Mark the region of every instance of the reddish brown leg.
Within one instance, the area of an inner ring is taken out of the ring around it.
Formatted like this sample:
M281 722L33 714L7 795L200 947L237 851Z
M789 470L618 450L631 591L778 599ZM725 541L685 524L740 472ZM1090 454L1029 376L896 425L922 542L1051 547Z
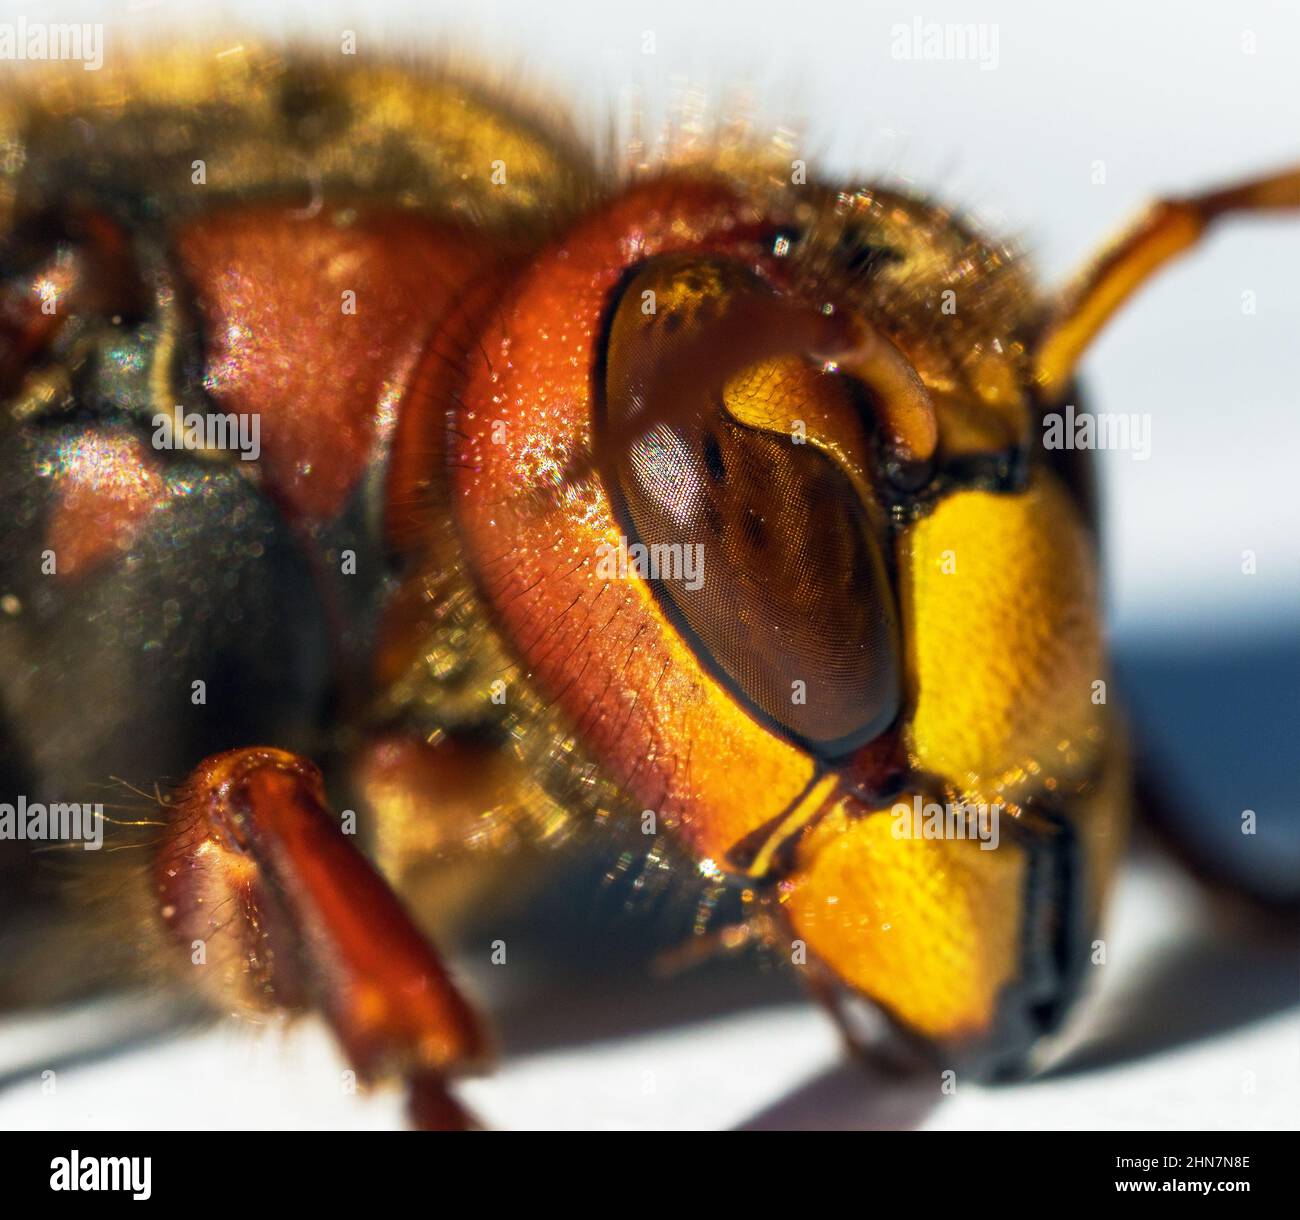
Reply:
M311 762L280 750L250 747L207 758L193 773L180 793L156 862L161 912L171 932L193 956L203 988L224 1007L256 1012L319 1010L328 1020L359 1079L367 1083L398 1074L409 1083L411 1120L425 1128L454 1129L475 1125L447 1089L447 1076L482 1065L488 1054L482 1028L435 952L413 923L385 882L346 835L326 805L320 772Z

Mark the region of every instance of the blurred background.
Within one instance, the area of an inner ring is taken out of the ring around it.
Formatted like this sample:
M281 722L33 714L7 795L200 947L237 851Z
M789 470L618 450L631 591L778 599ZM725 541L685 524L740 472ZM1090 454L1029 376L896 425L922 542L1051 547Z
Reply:
M43 4L29 0L28 20L104 22L107 58L149 39L259 37L336 44L343 29L356 30L361 48L453 50L548 91L596 141L635 99L654 123L685 102L724 116L743 92L758 132L790 126L814 175L853 181L884 178L921 187L1017 240L1046 282L1059 282L1150 197L1182 193L1300 161L1300 9L1288 3L1011 4L770 2L731 5L505 0L335 3L251 1L200 7L171 0ZM1293 923L1239 923L1157 857L1139 857L1125 874L1107 932L1113 951L1046 1079L937 1097L932 1083L877 1079L842 1063L834 1031L781 974L744 962L710 964L663 983L619 973L594 936L587 978L549 979L564 1005L507 1002L501 1016L504 1069L464 1091L488 1123L505 1126L1297 1127L1300 1119L1300 988ZM1255 809L1261 830L1245 857L1265 885L1300 877L1300 525L1295 472L1300 439L1300 219L1232 223L1150 285L1095 345L1082 370L1092 408L1151 415L1151 460L1101 453L1110 620L1119 682L1175 805L1194 812L1209 851L1241 853L1240 811ZM342 1097L331 1043L312 1024L286 1035L226 1029L163 1039L128 1005L140 1042L110 1057L71 1057L56 1096L43 1096L31 1066L93 1042L117 1014L96 1008L37 1023L0 1020L0 1126L384 1126L400 1121L399 1096ZM985 22L997 37L986 63L894 59L896 25ZM604 911L628 936L641 919L608 894Z

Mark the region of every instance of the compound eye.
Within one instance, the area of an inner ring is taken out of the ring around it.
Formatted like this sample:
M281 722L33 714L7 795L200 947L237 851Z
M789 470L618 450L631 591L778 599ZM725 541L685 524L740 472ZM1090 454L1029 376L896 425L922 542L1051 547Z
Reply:
M901 686L897 614L873 519L859 386L789 351L789 306L749 270L724 260L693 257L655 260L627 285L610 320L596 438L619 436L601 460L603 475L627 529L627 565L649 579L666 610L701 662L758 716L809 751L828 758L850 753L886 730L898 712ZM649 426L638 435L634 421L643 414Z

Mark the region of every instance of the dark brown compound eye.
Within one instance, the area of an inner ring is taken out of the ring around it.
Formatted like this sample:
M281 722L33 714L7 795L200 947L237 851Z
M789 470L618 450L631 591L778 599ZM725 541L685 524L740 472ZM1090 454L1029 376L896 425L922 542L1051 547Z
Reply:
M867 443L853 383L787 351L764 358L765 326L779 336L785 322L776 296L753 273L725 261L690 258L651 263L627 285L611 320L603 373L602 429L631 439L609 450L602 469L628 530L618 562L651 582L667 612L702 662L760 717L813 753L828 758L849 754L887 729L898 712L901 684L896 602L882 558L862 453ZM657 420L639 437L627 428L643 412ZM667 410L658 399L677 396Z

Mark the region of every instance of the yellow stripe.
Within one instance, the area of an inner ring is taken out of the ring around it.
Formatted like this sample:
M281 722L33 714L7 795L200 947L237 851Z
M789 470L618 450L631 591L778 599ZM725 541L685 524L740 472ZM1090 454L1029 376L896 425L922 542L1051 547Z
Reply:
M839 773L831 772L815 783L795 805L764 844L747 870L745 875L756 878L764 876L769 870L773 857L789 839L806 827L821 811L840 779Z

